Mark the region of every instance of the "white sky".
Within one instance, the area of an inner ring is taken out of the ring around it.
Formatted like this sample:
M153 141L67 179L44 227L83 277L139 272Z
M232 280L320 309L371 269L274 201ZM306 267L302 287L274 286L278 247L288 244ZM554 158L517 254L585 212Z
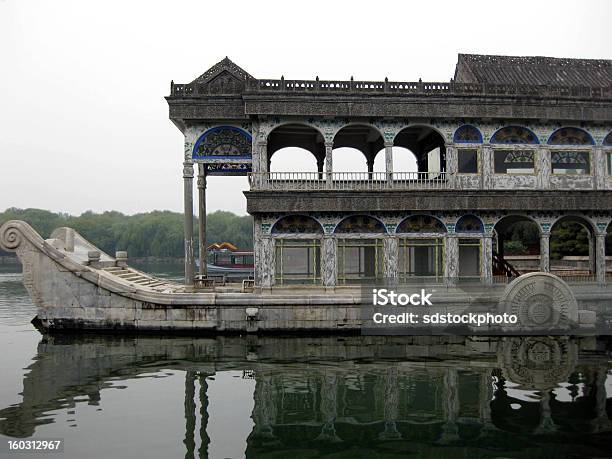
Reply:
M251 74L260 78L343 78L414 81L447 81L452 77L458 52L472 53L597 58L612 58L612 1L454 1L410 2L304 1L300 2L128 1L0 0L0 211L8 207L35 207L78 214L86 210L117 210L130 213L159 209L182 210L182 136L169 120L166 100L171 79L178 83L188 83L226 55ZM209 185L208 211L223 209L245 214L246 201L239 188L246 188L246 178L211 178Z

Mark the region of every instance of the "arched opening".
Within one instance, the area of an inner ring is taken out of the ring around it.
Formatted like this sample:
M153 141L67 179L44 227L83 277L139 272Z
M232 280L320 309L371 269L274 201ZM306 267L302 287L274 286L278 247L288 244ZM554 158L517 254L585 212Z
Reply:
M337 132L333 141L333 157L332 168L334 172L357 173L374 173L374 167L375 159L384 147L384 141L379 131L375 128L366 124L352 124L344 127Z
M455 233L459 235L458 246L458 275L460 279L466 280L480 278L482 274L482 235L484 231L484 226L480 218L474 215L468 214L459 218L455 225Z
M298 124L286 124L276 128L269 134L267 142L267 170L274 173L275 178L286 178L282 173L303 173L306 177L308 172L317 177L322 178L325 158L325 149L324 138L318 130L309 126Z
M521 126L506 126L495 132L491 138L490 144L498 144L506 147L495 148L493 154L495 174L529 174L533 175L535 172L535 152L532 146L540 143L537 137L531 130Z
M307 172L312 173L323 172L319 169L320 165L317 161L317 157L311 152L303 148L297 147L286 147L280 149L273 153L270 163L269 171L276 174L287 173Z
M275 237L275 283L279 285L292 284L317 284L321 282L321 237L323 233L323 229L319 222L312 217L301 215L291 215L279 219L272 228L272 233Z
M444 271L443 261L444 245L444 235L447 229L442 222L436 218L428 215L413 215L403 220L398 226L395 232L399 234L399 241L398 276L401 281L408 282L412 280L426 280L438 282L443 279Z
M446 156L445 141L441 134L431 127L427 126L411 126L401 130L395 137L394 142L394 147L401 147L410 151L416 159L417 172L422 173L423 178L435 178L440 176L440 173L446 171ZM394 153L394 169L400 176L402 171L396 165L396 157ZM403 156L406 152L401 152L399 157Z
M417 156L412 151L407 148L398 146L394 146L392 149L393 153L393 162L394 178L400 179L404 173L414 174L413 175L419 171Z
M494 276L516 277L524 273L539 271L541 266L540 239L541 233L539 225L529 217L520 215L510 215L503 218L496 223L493 230L493 244L492 263Z
M334 232L338 237L338 247L337 251L338 263L338 284L354 284L375 282L384 278L384 255L382 234L386 233L386 228L378 219L365 215L355 215L344 219L337 226Z
M550 245L550 258L551 272L562 277L580 277L589 276L595 273L596 260L595 251L595 240L593 228L589 221L582 217L578 216L565 216L556 221L551 228Z

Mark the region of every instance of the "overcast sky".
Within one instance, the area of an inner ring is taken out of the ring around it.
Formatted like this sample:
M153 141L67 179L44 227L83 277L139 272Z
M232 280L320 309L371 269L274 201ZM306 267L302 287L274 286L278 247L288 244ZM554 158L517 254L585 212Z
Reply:
M226 55L251 74L260 78L290 78L354 79L447 81L452 77L458 52L471 53L596 58L612 58L612 1L427 1L423 2L257 1L128 1L0 0L0 211L8 207L34 207L79 214L86 210L118 210L129 214L156 209L182 209L182 135L168 119L168 107L163 97L169 94L170 80L188 83ZM246 201L240 190L246 188L246 178L210 178L208 209L245 213Z

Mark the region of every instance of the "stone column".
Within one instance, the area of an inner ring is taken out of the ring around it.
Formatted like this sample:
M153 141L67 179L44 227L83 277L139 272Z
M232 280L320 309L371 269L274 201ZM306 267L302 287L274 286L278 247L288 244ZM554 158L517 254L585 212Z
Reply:
M545 190L550 189L551 163L551 159L550 150L544 146L540 146L536 151L534 161L535 159L536 179L536 188L540 190Z
M193 163L185 161L183 170L184 186L184 235L185 257L184 265L185 267L185 284L188 289L193 288L195 267L193 241L193 178L194 176Z
M255 179L255 184L256 182L260 189L267 180L268 167L267 148L267 141L258 141L257 145L258 155L259 160L258 163L258 173Z
M458 238L453 235L447 235L444 240L445 260L444 273L446 286L451 286L455 285L459 274L459 259L458 261L459 253Z
M458 177L457 175L458 171L458 149L451 144L446 144L446 166L447 180L449 181L450 187L454 189L459 188ZM479 162L482 163L482 161Z
M386 173L387 181L390 185L393 181L393 142L384 142L385 152L385 169Z
M540 272L550 272L550 232L542 232L540 235Z
M606 233L596 233L596 244L595 256L596 272L597 280L598 284L603 285L606 283L606 270L605 247Z
M494 152L490 145L486 144L483 144L481 154L482 165L481 170L481 189L493 189L493 176L494 172L493 163L494 159L493 156Z
M337 240L329 235L326 235L323 239L322 255L323 264L322 268L323 280L324 287L334 287L337 283Z
M333 184L332 178L333 166L333 157L332 152L333 146L333 142L325 142L325 160L326 182L326 188L332 188Z
M205 165L199 163L198 168L198 178L197 182L199 202L199 230L198 234L199 246L199 273L202 277L207 275L207 269L206 252L207 254L206 237L206 172Z
M383 239L384 261L384 277L389 281L393 283L397 281L398 275L399 244L398 238L394 236L388 236Z
M492 234L486 234L483 239L482 262L482 268L481 273L482 279L485 284L493 284L493 270L492 266L493 256L493 238Z
M602 148L593 148L593 162L592 166L595 183L595 189L605 189L606 174L606 166L605 153Z
M275 275L275 242L273 238L269 236L262 236L261 239L261 248L260 246L261 261L259 268L261 275L261 288L270 288L274 285Z

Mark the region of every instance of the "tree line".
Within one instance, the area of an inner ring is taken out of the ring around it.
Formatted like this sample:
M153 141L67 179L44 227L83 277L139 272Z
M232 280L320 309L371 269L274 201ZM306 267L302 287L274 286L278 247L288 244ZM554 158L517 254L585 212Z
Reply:
M14 219L27 221L44 239L48 238L53 230L59 227L71 227L106 253L113 255L118 250L127 250L130 257L182 258L184 253L183 214L169 211L157 211L128 215L115 211L108 211L101 213L85 212L78 216L38 209L26 209L10 208L0 213L0 224ZM227 211L217 211L207 215L207 245L227 241L244 250L253 250L252 216L239 216ZM198 222L195 218L194 234L197 235ZM198 250L197 236L195 242Z

